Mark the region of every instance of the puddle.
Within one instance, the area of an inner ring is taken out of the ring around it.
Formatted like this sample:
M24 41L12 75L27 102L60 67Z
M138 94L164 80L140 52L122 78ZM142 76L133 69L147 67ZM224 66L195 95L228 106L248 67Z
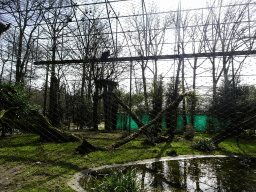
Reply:
M97 181L102 182L105 177L110 175L117 171L122 171L123 175L132 170L136 169L136 179L137 183L141 189L146 189L146 191L156 191L160 192L175 191L256 191L256 160L249 158L244 159L232 157L210 157L212 158L207 157L203 158L191 158L185 159L167 160L155 162L147 162L143 164L138 164L101 169L96 171L90 171L81 176L80 185L85 191L94 191L92 189Z

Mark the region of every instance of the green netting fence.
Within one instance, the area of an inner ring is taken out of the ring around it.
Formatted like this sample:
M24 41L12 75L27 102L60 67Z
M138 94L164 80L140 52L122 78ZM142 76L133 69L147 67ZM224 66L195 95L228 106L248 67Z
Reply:
M217 120L212 118L205 115L196 115L195 118L195 124L194 122L195 131L201 131L199 132L205 131L208 126L209 118L211 118L216 130L220 130L221 128L219 127L221 127L218 121ZM129 128L129 122L131 118L131 124L130 129L133 130L137 130L138 128L138 126L132 118L127 114L118 114L117 129L122 130L128 130ZM178 115L177 122L177 128L178 130L182 130L183 128L183 119L182 115ZM150 119L149 115L145 114L143 115L138 115L138 116L142 121L145 124L149 122L150 120ZM166 127L166 120L165 122L166 117L164 114L162 117L162 128L165 129ZM191 119L190 115L186 115L187 123L189 124Z

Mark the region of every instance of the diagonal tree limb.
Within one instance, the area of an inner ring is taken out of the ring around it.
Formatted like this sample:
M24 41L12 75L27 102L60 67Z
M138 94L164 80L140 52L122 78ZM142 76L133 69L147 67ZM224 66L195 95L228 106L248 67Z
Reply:
M243 121L238 123L234 123L230 124L227 128L216 134L212 139L212 143L216 146L220 143L224 141L229 138L240 135L243 131L251 127L251 128L254 127L256 120L256 115L255 115L253 116L252 116Z
M117 96L113 94L113 95L119 104L131 115L134 120L139 126L140 127L137 131L123 139L117 142L109 147L107 147L111 149L117 148L123 145L136 138L149 127L155 123L163 114L166 110L174 106L179 104L187 94L181 95L176 98L173 102L166 106L162 111L158 113L156 117L148 123L144 125L139 119L127 106L125 108L125 105Z
M123 102L114 94L112 94L112 95L121 106L132 116L133 120L137 123L140 128L132 134L108 147L105 148L90 144L89 142L84 139L83 143L75 149L80 153L88 153L96 151L104 151L118 148L123 145L131 141L136 138L150 126L156 122L162 115L166 110L174 106L177 106L183 99L188 94L181 95L176 98L173 102L166 106L162 111L158 113L156 117L148 123L144 125L141 121Z
M132 112L128 106L121 101L115 93L112 93L112 95L114 98L118 103L119 104L130 114L132 118L138 126L139 127L140 127L144 126L144 122L143 124L142 122L135 113Z

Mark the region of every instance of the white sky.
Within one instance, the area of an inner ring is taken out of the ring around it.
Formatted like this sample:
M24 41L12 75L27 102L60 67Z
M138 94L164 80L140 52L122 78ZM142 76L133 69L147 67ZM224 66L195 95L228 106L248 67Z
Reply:
M142 0L130 0L128 1L122 1L116 2L110 1L113 9L118 15L123 16L128 15L132 15L134 10L137 9L141 11ZM147 11L151 6L157 6L159 12L176 11L178 7L180 0L145 0L146 7ZM184 10L190 9L201 8L206 7L207 0L181 0L181 9ZM210 76L209 78L203 76L211 75L211 71L205 72L211 67L206 65L203 69L200 69L202 73L198 75L197 83L197 87L204 86L210 86L212 85ZM174 64L173 60L168 60L161 63L159 60L159 70L158 74L167 75L164 77L172 77L173 72L177 70L170 67ZM250 84L255 84L255 76L250 76L246 77L243 77L245 83ZM186 75L187 79L186 80L187 85L191 87L192 77L191 70L187 70ZM128 79L128 81L124 81L120 83L123 87L129 88L129 74L123 75L122 77ZM243 74L247 75L251 75L256 73L253 69L253 66L249 66L251 67ZM101 14L106 16L106 4L100 4L102 5L97 5L99 10L103 10L105 13ZM125 28L127 25L126 18L120 18L121 25ZM152 80L151 79L153 74L148 71L148 77L151 77L147 81L148 84L151 84ZM174 48L169 46L166 50L169 52L163 54L174 54L170 50ZM135 73L136 77L141 77L141 73L138 69ZM128 51L122 53L124 57L130 57ZM92 2L96 2L92 0L87 1L81 0L81 4ZM115 33L115 25L113 25L112 29ZM91 7L86 5L84 8L88 9ZM228 0L223 0L225 4L225 2L231 2ZM35 82L35 86L39 82ZM117 29L120 30L120 25ZM252 63L256 60L254 58ZM78 78L74 76L75 80ZM105 2L105 0L100 1ZM120 44L122 45L126 43ZM113 17L113 11L112 14ZM134 89L134 83L133 86Z
M176 10L178 6L179 2L181 2L181 8L184 9L189 9L200 8L205 7L206 1L207 0L180 0L182 1L176 0L158 0L157 3L161 9L168 11L169 10ZM147 2L147 1L148 0L144 1Z
M204 86L210 89L212 85L211 70L210 72L211 65L208 60L202 69L198 69L197 88L201 88L201 93L202 92L205 92L205 89L202 90ZM166 0L145 0L146 8L149 9L153 5L157 6L159 12L163 11L164 12L171 11L169 10L176 11L178 8L179 0L174 0L170 1ZM200 8L204 8L207 7L207 0L199 0L195 1L191 0L181 0L181 9L184 10ZM132 14L130 10L132 6L138 9L141 9L141 0L133 0L133 5L126 4L121 7L117 5L116 10L120 10L120 15ZM168 77L172 76L172 72L178 69L170 69L170 66L173 65L173 60L169 60L161 63L159 62L159 70L158 74L162 74L165 75L167 71L171 72L165 76ZM241 74L246 75L256 75L256 74L252 67L249 67L248 64L251 64L255 59L251 63L249 58L245 65L247 69ZM255 80L255 76L245 76L240 80L243 80L243 84L256 84ZM185 71L187 77L186 82L189 87L191 87L192 81L192 69ZM151 77L146 81L151 84L152 73L148 72L148 77ZM129 86L129 82L128 84L127 81L123 81L123 86ZM231 1L223 0L223 5L227 4ZM140 71L139 73L138 71L136 76L141 77ZM124 22L121 23L125 26ZM127 75L126 78L130 78ZM234 3L234 1L231 2ZM119 3L122 4L124 3ZM168 53L171 54L173 53Z

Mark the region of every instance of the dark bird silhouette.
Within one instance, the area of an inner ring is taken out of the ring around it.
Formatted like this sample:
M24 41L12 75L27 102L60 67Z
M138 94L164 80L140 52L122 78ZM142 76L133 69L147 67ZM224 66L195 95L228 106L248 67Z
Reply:
M67 22L72 22L72 16L69 15L67 16L66 17Z
M102 60L106 60L110 55L110 51L109 50L104 52L103 51L101 58Z
M9 29L11 25L10 23L6 25L4 25L4 24L0 22L0 35L1 37L2 33Z

